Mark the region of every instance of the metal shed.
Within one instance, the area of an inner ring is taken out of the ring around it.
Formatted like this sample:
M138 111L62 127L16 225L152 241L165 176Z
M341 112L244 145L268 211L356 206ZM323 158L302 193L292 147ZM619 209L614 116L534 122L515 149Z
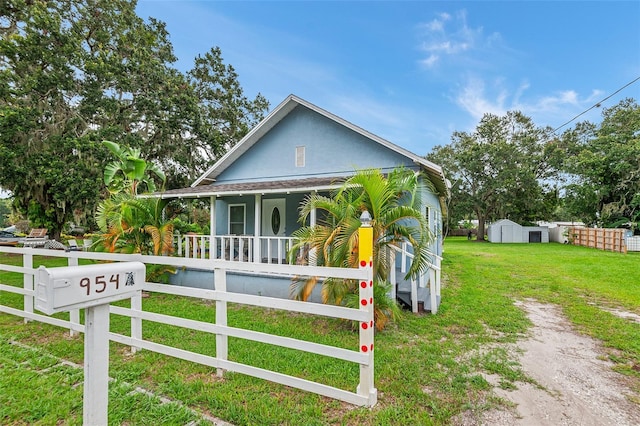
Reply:
M549 243L549 228L545 226L534 226L530 227L521 225L508 219L502 219L488 226L488 241L495 243Z

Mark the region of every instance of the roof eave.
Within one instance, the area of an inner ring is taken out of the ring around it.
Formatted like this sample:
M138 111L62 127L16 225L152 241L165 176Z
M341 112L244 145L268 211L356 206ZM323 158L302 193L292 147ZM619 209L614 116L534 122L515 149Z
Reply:
M162 193L142 194L137 196L140 198L151 198L170 199L174 198L181 199L195 199L213 197L236 196L261 194L259 195L274 194L306 193L324 191L328 191L334 189L339 188L341 184L336 184L334 185L324 185L304 187L288 188L258 189L251 189L240 191L206 191L199 193L172 193L170 194Z

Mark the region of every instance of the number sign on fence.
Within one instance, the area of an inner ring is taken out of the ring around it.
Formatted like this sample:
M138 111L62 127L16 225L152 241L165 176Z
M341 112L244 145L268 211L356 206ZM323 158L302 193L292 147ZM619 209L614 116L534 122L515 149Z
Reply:
M145 279L145 265L140 262L123 262L116 264L107 264L50 268L40 266L37 271L36 282L36 308L48 315L58 312L63 312L131 298L133 294L141 289Z

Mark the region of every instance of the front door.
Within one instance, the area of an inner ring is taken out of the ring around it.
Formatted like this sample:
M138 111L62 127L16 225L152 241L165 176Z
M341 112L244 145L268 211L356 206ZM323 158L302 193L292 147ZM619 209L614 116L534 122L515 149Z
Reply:
M262 235L268 237L283 237L287 234L285 233L286 221L286 199L262 199L262 218L261 223ZM263 239L261 246L261 256L269 263L282 259L286 256L286 240L278 238L272 238L270 239Z

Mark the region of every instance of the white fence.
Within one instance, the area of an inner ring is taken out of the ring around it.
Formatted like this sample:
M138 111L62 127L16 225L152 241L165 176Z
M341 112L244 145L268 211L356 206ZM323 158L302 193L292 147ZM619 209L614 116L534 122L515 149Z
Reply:
M183 296L215 301L215 322L204 322L157 313L143 311L141 294L132 297L130 308L110 305L110 313L130 317L131 325L131 336L110 332L110 340L133 347L131 350L144 349L216 368L220 377L226 370L245 374L362 406L374 406L377 400L377 392L374 386L373 357L374 338L373 315L373 291L372 287L373 275L371 266L352 269L268 264L186 258L82 252L69 252L41 249L0 247L0 253L12 253L22 255L22 266L0 264L0 276L3 271L23 274L23 287L18 287L0 282L0 290L24 295L23 309L0 305L1 312L70 329L72 333L85 331L78 310L71 311L68 321L34 312L34 278L37 267L34 263L34 256L66 257L70 266L77 266L79 258L103 261L139 261L145 263L197 268L213 271L215 276L215 290L208 290L174 286L146 282L142 288L146 291ZM353 350L227 326L227 306L228 302L355 321L360 322L358 348ZM330 357L358 364L360 369L360 378L354 392L228 360L228 340L229 336ZM358 280L361 284L359 309L227 292L226 287L226 275L228 271L236 271L269 274L316 276L321 279L329 277ZM145 340L142 335L143 321L151 321L214 334L216 338L216 356L209 356Z
M631 237L626 237L626 240L625 240L627 248L627 251L633 251L640 252L640 236L633 236Z

